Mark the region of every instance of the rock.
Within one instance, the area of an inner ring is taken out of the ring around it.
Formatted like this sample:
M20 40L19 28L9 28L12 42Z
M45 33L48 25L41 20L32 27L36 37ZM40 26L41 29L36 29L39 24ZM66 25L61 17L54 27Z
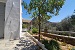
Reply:
M19 50L19 48L17 47L12 48L15 50Z

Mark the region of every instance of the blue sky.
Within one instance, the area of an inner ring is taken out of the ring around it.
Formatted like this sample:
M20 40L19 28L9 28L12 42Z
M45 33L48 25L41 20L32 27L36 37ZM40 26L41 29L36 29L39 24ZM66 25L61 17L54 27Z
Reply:
M75 9L75 0L66 0L65 3L59 12L59 15L58 16L54 16L48 21L53 22L59 22L65 18L72 15ZM29 15L25 9L24 9L22 5L22 13L23 11L22 16L25 20L26 19L31 20L30 16L32 15ZM23 0L27 3L29 3L31 1L29 0Z

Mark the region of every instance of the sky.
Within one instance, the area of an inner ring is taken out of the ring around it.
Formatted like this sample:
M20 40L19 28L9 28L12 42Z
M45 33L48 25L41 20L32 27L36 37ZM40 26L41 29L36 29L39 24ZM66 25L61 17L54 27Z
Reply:
M75 9L75 0L66 0L62 8L60 9L59 14L58 16L54 16L50 19L47 21L54 22L60 22L65 18L72 15ZM23 18L29 20L31 20L30 16L32 16L28 14L26 10L25 10L23 6L22 7L22 13L23 11L22 16ZM29 3L31 1L29 0L23 0L27 3Z

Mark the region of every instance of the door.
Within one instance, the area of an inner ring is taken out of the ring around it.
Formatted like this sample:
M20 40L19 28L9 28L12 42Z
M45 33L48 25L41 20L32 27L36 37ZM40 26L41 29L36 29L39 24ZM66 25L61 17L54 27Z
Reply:
M0 38L3 38L4 36L4 25L5 13L5 3L0 2Z

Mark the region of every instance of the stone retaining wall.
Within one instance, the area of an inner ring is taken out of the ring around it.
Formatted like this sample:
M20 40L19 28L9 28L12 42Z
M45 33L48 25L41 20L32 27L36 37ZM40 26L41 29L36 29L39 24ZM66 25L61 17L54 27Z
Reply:
M42 35L50 38L56 39L60 41L65 42L72 45L75 45L75 37L71 37L65 36L60 35L50 34L41 33Z

